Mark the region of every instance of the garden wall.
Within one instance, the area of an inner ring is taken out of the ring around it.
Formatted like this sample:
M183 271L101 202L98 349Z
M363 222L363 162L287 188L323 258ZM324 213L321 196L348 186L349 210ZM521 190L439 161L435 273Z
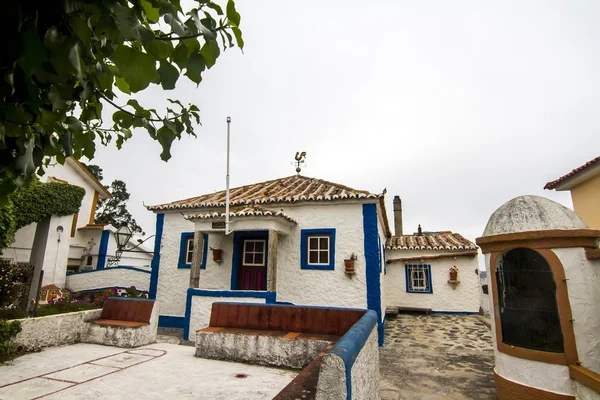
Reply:
M37 351L45 347L57 346L76 343L81 341L85 334L89 326L84 322L100 318L102 310L100 309L69 313L34 318L20 319L22 330L12 341L17 346L28 352Z
M69 274L66 279L66 287L73 291L83 291L116 287L119 288L128 288L134 285L138 291L149 291L150 271L151 270L127 266L118 266L102 269L89 271L85 271Z

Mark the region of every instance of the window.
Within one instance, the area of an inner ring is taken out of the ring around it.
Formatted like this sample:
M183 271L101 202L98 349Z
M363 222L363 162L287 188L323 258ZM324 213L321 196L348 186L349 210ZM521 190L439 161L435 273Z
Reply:
M191 264L192 262L193 253L194 247L193 249L194 243L194 237L193 237L186 239L185 261L186 264Z
M431 266L428 264L405 264L406 280L406 291L412 293L432 293L431 270Z
M301 269L333 270L335 266L335 229L306 229L301 231Z
M244 266L265 266L265 254L266 240L244 240L243 263Z
M181 234L180 249L180 253L178 265L179 269L190 269L194 252L194 232L185 232ZM201 264L201 269L206 269L206 264L208 248L208 234L203 234L204 241L202 261Z
M91 266L93 262L93 258L91 255L87 257L86 265L89 266Z
M526 248L518 248L509 251L501 258L496 269L496 279L501 326L502 340L505 344L534 350L559 353L564 353L563 338L556 297L556 286L552 271L546 259L536 251Z

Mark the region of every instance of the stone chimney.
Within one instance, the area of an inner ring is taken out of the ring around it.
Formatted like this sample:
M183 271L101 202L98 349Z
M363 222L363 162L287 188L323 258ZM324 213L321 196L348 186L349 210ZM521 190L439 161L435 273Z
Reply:
M402 204L401 200L399 196L394 196L393 201L394 224L394 228L395 230L394 235L399 236L403 235L402 212Z
M417 234L418 236L422 236L423 235L422 230L422 228L420 224L418 226L418 230Z

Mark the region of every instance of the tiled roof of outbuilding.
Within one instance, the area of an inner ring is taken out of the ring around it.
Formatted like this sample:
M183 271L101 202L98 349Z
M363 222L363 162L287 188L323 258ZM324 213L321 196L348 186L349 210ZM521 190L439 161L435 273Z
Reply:
M247 207L229 212L230 217L249 217L253 216L264 217L281 217L293 223L297 224L297 220L282 211L276 211L268 210L258 207ZM199 219L224 219L226 214L223 212L208 212L206 213L197 213L185 215L184 218L188 220Z
M411 235L393 236L386 241L386 249L391 250L477 250L477 246L472 242L457 233L453 233L449 232L431 233L425 233L422 235Z
M230 189L230 206L266 204L273 203L292 203L302 201L327 201L351 199L379 199L384 194L374 194L367 191L358 190L339 184L315 178L311 178L297 175L253 184ZM203 207L224 207L226 194L224 190L216 192L169 203L156 205L147 207L148 210L188 209Z
M544 189L554 189L556 185L557 185L565 180L570 178L578 174L592 166L600 161L600 156L599 156L579 167L573 170L567 174L553 181L549 182L545 185Z

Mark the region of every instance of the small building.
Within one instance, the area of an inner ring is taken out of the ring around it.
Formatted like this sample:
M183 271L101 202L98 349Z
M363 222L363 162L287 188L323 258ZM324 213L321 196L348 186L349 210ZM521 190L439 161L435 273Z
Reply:
M384 201L385 192L376 194L320 179L296 175L234 188L230 192L230 232L225 232L225 190L183 200L147 207L157 215L155 251L161 253L153 259L149 296L161 302L160 326L185 327L185 337L191 331L208 326L211 304L216 301L254 302L369 309L376 311L379 319L379 341L383 342L383 245L390 234ZM197 271L193 268L196 261Z
M384 279L385 285L385 299L388 310L393 314L397 310L422 310L428 312L461 313L478 313L480 305L478 266L478 249L476 245L461 235L450 231L432 232L423 232L420 225L414 234L404 235L402 231L402 209L400 197L394 196L395 235L386 240L385 247L386 270Z
M600 398L600 253L598 246L600 231L589 229L581 218L571 210L550 200L536 196L521 196L506 202L491 215L483 234L476 242L484 252L489 278L492 300L492 333L495 349L495 376L498 400L525 399L587 400Z
M40 304L47 304L49 300L54 300L58 298L63 298L66 293L62 289L57 286L52 284L53 285L47 285L42 287L40 291L40 298L39 300Z
M570 191L572 199L574 211L580 216L589 228L594 229L600 229L600 156L577 168L555 180L547 183L544 188L560 191Z

